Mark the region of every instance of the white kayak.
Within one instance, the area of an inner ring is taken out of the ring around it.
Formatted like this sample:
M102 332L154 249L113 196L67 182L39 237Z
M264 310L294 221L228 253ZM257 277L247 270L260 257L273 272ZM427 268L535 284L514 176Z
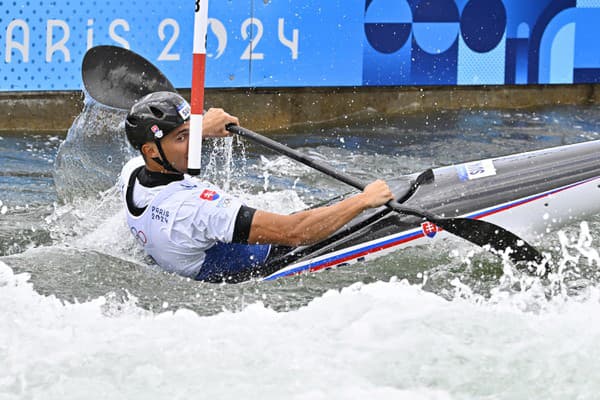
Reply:
M576 219L584 219L600 212L600 141L587 142L437 168L421 173L388 180L398 200L405 205L420 208L447 217L463 217L488 221L507 229L531 243L537 243L548 229L562 226ZM416 217L401 215L383 207L362 214L331 237L314 245L290 249L278 249L278 255L270 260L261 270L260 279L267 280L348 265L414 246L433 245L454 235Z

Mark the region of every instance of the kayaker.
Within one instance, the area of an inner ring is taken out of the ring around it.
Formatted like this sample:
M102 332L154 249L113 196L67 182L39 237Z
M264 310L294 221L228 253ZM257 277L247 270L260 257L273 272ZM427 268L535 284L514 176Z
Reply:
M184 98L174 92L156 92L145 96L133 105L125 120L126 135L131 145L141 152L141 156L133 159L124 166L120 179L120 187L126 207L127 221L132 233L143 246L147 254L163 269L198 280L220 281L247 269L258 268L268 258L271 245L298 246L317 242L329 236L364 210L381 206L393 198L388 185L380 179L371 183L360 193L332 205L283 215L248 207L239 199L211 184L186 174L189 131L190 106ZM222 110L213 108L206 112L203 119L203 137L224 137L230 135L225 126L230 123L238 124L238 119Z

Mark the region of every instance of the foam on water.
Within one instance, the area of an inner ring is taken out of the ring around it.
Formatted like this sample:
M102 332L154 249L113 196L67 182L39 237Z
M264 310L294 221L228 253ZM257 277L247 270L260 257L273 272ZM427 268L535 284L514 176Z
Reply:
M463 399L594 398L600 387L595 377L600 366L600 322L594 317L600 310L598 289L591 287L584 298L557 297L552 299L521 293L518 301L512 296L497 295L486 301L461 295L449 301L402 281L355 284L340 291L329 291L298 310L278 313L257 302L236 313L224 312L205 318L183 308L174 312L152 313L136 306L134 299L121 304L108 296L84 303L65 304L53 297L44 297L34 292L25 274L15 275L5 264L0 264L0 393L4 398L89 399L218 398L247 398L340 399L373 396L383 399ZM537 312L524 312L520 305L524 300L540 304Z

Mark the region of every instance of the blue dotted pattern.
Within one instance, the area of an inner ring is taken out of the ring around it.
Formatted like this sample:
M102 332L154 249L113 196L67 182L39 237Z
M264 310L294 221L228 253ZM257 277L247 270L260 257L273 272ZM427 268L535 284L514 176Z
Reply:
M505 53L506 55L505 40L499 40L496 48L486 52L478 52L469 47L465 40L461 40L459 44L459 58L461 62L458 74L457 84L462 85L504 84Z
M600 8L600 0L577 0L577 8Z
M13 1L0 0L0 90L72 90L81 88L81 62L88 47L102 44L127 45L143 55L156 61L167 40L161 42L158 32L159 23L170 17L176 19L178 24L189 23L193 16L193 2L185 6L192 12L184 12L183 6L171 5L167 8L149 6L148 1L136 0L104 1L90 0L43 0ZM180 26L180 34L171 51L175 53L190 49L186 54L191 53L191 31ZM171 36L173 29L169 26L164 29L168 40Z

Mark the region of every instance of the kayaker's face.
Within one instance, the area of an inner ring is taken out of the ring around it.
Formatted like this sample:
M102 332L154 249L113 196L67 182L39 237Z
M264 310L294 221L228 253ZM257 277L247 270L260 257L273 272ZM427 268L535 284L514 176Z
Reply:
M187 172L188 154L189 126L190 126L189 121L183 124L166 135L160 142L167 159L175 169L181 172Z

